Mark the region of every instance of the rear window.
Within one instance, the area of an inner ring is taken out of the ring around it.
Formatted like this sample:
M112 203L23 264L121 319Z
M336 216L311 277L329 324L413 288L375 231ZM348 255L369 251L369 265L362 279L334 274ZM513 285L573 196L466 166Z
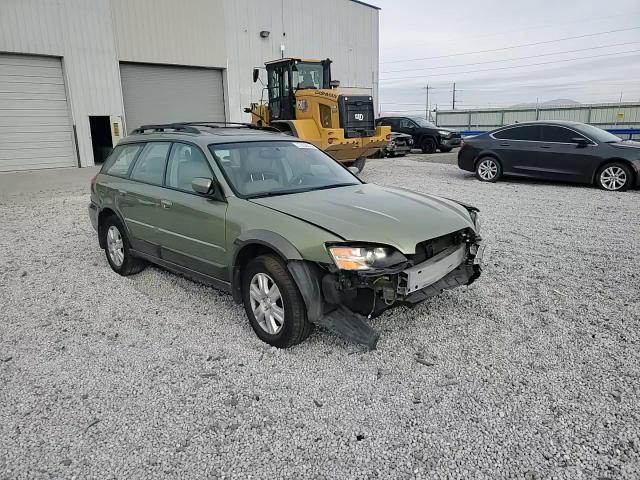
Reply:
M117 145L103 165L102 172L109 175L120 177L127 177L132 163L142 148L142 145L138 144Z

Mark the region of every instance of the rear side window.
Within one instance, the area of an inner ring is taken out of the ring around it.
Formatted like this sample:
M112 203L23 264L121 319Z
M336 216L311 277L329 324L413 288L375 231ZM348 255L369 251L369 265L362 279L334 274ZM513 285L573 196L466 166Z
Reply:
M167 168L166 177L166 186L172 188L192 193L194 193L191 183L194 178L213 178L211 170L205 157L201 150L195 146L179 143L175 143L172 149Z
M541 141L540 126L536 125L529 125L527 126L522 126L510 128L494 133L493 136L498 139L512 140Z
M162 142L150 142L145 145L136 162L130 175L130 179L155 185L161 186L163 181L167 156L171 144Z
M131 165L142 147L140 144L128 144L116 146L115 148L104 164L102 172L109 175L120 177L127 177Z
M400 120L400 128L408 128L415 127L415 123L408 119L404 118Z
M568 143L575 143L574 138L584 138L583 136L573 131L563 127L555 126L542 126L542 137L543 141L547 142Z

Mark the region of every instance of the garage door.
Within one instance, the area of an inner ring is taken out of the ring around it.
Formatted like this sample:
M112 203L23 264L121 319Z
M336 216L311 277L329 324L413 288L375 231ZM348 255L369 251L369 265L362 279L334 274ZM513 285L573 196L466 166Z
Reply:
M225 121L222 75L220 70L200 68L125 63L121 63L120 68L124 102L126 129L130 132L141 125L148 124L195 121Z
M77 165L73 143L73 133L67 103L60 58L0 54L0 171L20 170L70 166Z

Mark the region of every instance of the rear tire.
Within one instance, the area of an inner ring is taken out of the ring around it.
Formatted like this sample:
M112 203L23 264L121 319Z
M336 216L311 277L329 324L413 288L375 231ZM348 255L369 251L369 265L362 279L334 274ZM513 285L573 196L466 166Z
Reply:
M630 187L633 181L633 174L630 169L626 164L618 162L613 162L604 165L599 169L596 175L596 185L600 188L609 191L625 191Z
M295 282L288 271L285 263L276 255L269 254L260 256L250 261L244 269L242 276L242 296L246 312L253 330L260 339L269 344L278 348L287 348L300 343L308 337L311 331L311 325L307 319L306 306Z
M478 160L475 170L476 177L481 181L486 182L496 182L502 175L502 167L499 161L493 157L488 157L483 157Z
M421 147L422 153L427 154L431 154L436 152L437 145L434 139L430 137L426 137L428 138L423 139L421 143Z
M138 273L144 269L146 265L144 261L132 255L129 240L122 224L117 216L111 215L103 223L101 230L105 247L105 253L109 264L114 271L123 276L128 276Z

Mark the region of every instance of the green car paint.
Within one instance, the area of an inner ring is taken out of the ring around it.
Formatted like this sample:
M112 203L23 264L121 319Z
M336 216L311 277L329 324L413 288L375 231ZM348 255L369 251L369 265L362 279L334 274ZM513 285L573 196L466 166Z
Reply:
M135 133L121 141L93 181L89 214L103 249L106 245L105 219L115 215L124 227L130 254L209 283L233 293L235 301L241 302L242 267L254 256L271 252L283 260L306 305L308 321L323 325L373 349L379 335L364 323L364 316L375 316L395 304L414 304L445 289L472 283L479 276L482 248L476 209L448 199L398 188L366 184L311 145L285 135L235 128L192 129L181 127L172 132L156 131ZM365 272L340 269L329 249L344 246L383 255L395 263L377 267L376 259ZM141 158L145 151L158 151L153 142L171 145L164 157ZM418 285L424 269L441 272L441 278ZM198 193L195 178L213 187L205 193ZM275 171L279 162L292 168ZM189 156L177 157L181 150L190 150ZM135 156L128 158L123 152L136 150ZM144 179L133 179L136 168Z
M253 202L293 216L316 225L321 225L328 230L347 240L388 245L397 248L401 253L410 254L415 253L416 244L430 238L435 238L465 228L476 229L467 210L459 204L452 201L396 188L384 187L371 184L364 184L334 189L329 196L326 191L314 191L296 194L295 202L285 196L254 199Z

